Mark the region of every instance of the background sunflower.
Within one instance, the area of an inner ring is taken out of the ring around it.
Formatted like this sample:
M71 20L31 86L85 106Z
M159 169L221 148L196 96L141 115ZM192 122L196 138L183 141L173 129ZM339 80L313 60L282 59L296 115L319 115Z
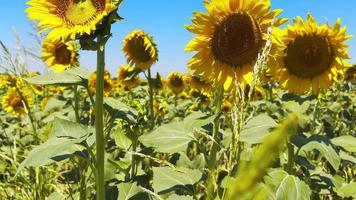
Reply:
M235 73L240 82L244 82L243 80L250 82L252 74L252 68L267 38L267 28L273 25L278 26L286 21L286 19L277 19L277 17L282 11L281 9L270 11L271 5L269 0L262 1L258 0L243 0L239 1L235 0L213 0L205 3L207 11L207 13L199 12L194 13L194 18L192 19L193 25L185 26L189 31L198 35L188 43L185 50L189 52L193 51L197 52L189 62L188 65L191 69L203 75L204 79L208 79L215 82L215 86L224 85L225 89L230 89L235 81Z
M42 43L42 57L43 61L47 64L47 66L58 73L63 71L67 69L68 68L75 67L79 66L79 46L80 45L75 42L67 42L63 43L62 41L53 41L47 38Z
M282 87L290 92L300 94L311 91L315 94L322 90L326 89L334 82L339 80L343 77L346 67L352 66L344 59L350 59L345 42L353 36L346 34L346 27L341 27L341 21L339 18L333 27L328 24L320 25L316 22L312 15L308 14L306 22L300 17L295 17L293 26L289 26L283 30L279 29L274 29L274 36L280 40L274 40L274 45L280 50L276 57L271 58L269 63L270 69L268 69L269 73L274 75L274 79L280 83Z
M129 64L133 66L142 71L149 69L158 59L158 51L156 45L153 41L152 37L148 35L148 34L141 30L134 30L126 36L126 37L123 41L123 46L122 50L123 50L126 56L126 58Z

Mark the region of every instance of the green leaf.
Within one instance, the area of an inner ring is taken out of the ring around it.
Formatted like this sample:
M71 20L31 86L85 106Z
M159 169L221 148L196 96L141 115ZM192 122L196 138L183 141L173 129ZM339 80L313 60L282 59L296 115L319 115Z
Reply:
M51 138L46 142L36 147L32 150L30 152L27 156L25 160L21 163L18 169L18 172L25 167L35 167L44 166L52 163L61 161L69 158L76 152L80 152L84 149L80 145L76 145L76 143L80 143L82 141L78 139L73 140L65 138Z
M85 149L79 144L88 139L90 145L94 142L93 132L94 132L93 128L89 128L77 123L57 118L53 121L53 127L49 139L44 143L38 146L31 150L24 161L20 165L18 169L17 173L25 167L35 167L44 166L52 163L61 161L67 159L71 157L76 153L84 157L87 156L81 153Z
M119 193L118 200L128 200L132 197L138 194L139 193L143 192L142 189L139 188L136 183L122 183L118 185Z
M138 113L136 110L130 107L118 100L110 97L106 97L108 98L104 98L104 105L113 118L119 118L127 121L135 124Z
M353 153L356 153L356 138L352 136L348 135L346 136L342 136L335 138L334 138L331 140L333 144L334 144L341 147L346 150Z
M174 194L170 196L165 200L193 200L193 197L191 196L182 196L175 194Z
M121 129L120 128L114 133L114 137L115 143L116 145L123 150L127 150L131 147L132 143L133 142L129 139L130 138L126 136L125 132Z
M343 151L340 151L339 154L340 154L340 158L343 160L345 160L353 163L356 164L356 159L355 157L350 155L347 153Z
M350 198L348 197L356 198L356 182L352 182L352 183L342 185L341 187L336 190L337 194L342 197L345 198Z
M153 170L153 187L155 192L159 194L161 194L168 193L177 189L180 189L188 191L192 193L194 192L193 185L199 181L202 177L202 173L198 170L192 170L184 168L180 168L179 171L173 169L168 167L154 167Z
M281 200L290 200L301 199L305 200L310 199L311 193L309 186L302 181L297 177L291 175L287 175L282 181L276 193L276 199Z
M148 147L153 147L157 151L163 153L172 153L184 151L186 150L187 146L191 141L195 139L192 131L186 131L182 122L173 122L162 126L149 133L139 137L139 141L143 144Z
M265 114L261 114L249 120L245 126L244 130L242 130L240 137L241 141L244 142L251 144L257 144L262 142L264 138L268 135L271 128L276 126L277 124L272 118Z
M89 75L89 73L87 69L83 68L73 68L60 73L53 73L45 74L30 78L25 79L28 83L32 84L43 85L66 85L64 86L73 85L79 85L84 84L83 80L88 79Z
M288 176L288 173L285 171L281 169L270 169L268 173L264 178L264 182L272 189L277 190L277 189L281 183L283 179L287 176Z
M337 171L341 162L341 158L340 157L335 150L331 145L333 145L331 143L327 143L323 141L312 141L310 142L309 142L301 148L301 152L305 151L306 152L310 152L314 150L318 150L322 156L326 158L326 159L336 171Z

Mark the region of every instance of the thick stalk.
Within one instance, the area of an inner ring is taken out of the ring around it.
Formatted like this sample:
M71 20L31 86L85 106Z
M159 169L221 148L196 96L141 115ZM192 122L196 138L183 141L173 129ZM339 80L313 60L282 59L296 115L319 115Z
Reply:
M148 69L148 78L149 94L149 115L150 127L151 131L154 127L154 122L155 120L154 115L153 104L154 98L152 82L151 69Z
M214 124L213 137L214 139L212 147L210 151L210 157L208 163L209 172L207 184L207 198L205 199L211 200L215 199L216 183L216 178L217 172L216 174L217 159L218 145L218 141L220 122L220 117L218 117L214 120ZM216 105L215 114L219 116L220 116L221 111L222 99L224 90L223 87L219 88L216 94L216 102L215 100Z
M290 174L292 174L294 166L295 159L294 148L293 144L289 142L287 143L288 155L288 160L286 168L286 171Z
M105 60L105 48L104 39L102 35L98 35L98 42L99 46L97 52L97 56L96 87L95 110L95 117L96 139L96 147L97 169L97 173L96 186L97 190L96 196L97 194L97 200L105 200L105 190L104 171L105 149L105 145L103 119L103 98L104 82Z

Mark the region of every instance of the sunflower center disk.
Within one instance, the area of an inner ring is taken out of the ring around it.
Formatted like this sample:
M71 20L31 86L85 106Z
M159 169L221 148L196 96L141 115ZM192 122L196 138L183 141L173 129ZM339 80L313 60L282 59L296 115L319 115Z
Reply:
M216 26L212 41L212 50L215 57L220 61L224 63L235 67L240 66L247 64L256 59L260 50L262 46L262 34L255 20L249 14L245 13L236 13L229 16Z
M286 51L287 55L284 60L286 68L293 74L298 77L305 78L312 78L321 74L330 68L332 63L333 57L333 53L332 48L328 39L324 37L313 35L306 35L298 37L292 42L288 45Z
M143 63L148 62L152 59L148 49L145 46L144 40L142 37L138 37L130 42L129 41L128 47L130 54L133 55L132 57L139 61Z
M58 15L64 19L70 26L77 25L86 25L96 17L99 12L102 12L105 8L105 0L61 0L61 4L58 4L57 11Z
M21 99L18 97L16 97L10 100L10 105L12 106L14 110L19 111L23 109L23 105Z
M63 65L67 65L71 63L71 56L72 58L71 54L72 54L70 50L68 50L66 45L61 45L60 47L56 48L55 52L55 56L56 62L61 64Z
M183 80L179 78L174 78L171 80L171 84L175 87L181 87L183 84Z

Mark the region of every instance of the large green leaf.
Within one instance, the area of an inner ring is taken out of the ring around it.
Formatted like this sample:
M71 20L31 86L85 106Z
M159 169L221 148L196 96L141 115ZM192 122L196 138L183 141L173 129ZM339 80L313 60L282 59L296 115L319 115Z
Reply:
M18 169L18 172L25 167L35 167L44 166L56 162L69 158L76 152L80 152L84 149L80 145L76 145L76 143L80 143L82 141L78 139L71 140L73 139L61 138L51 138L46 142L36 147L32 150L30 152L27 156L25 160L21 163Z
M148 134L142 135L144 136L139 137L139 141L143 144L148 147L153 147L156 151L164 153L173 153L180 152L186 150L188 144L195 139L192 131L186 131L182 122L173 122L169 124L160 127Z
M140 137L139 141L148 147L152 147L156 150L163 153L173 153L180 152L186 150L187 146L191 141L196 140L193 133L194 129L198 129L207 124L212 123L212 117L207 117L201 113L197 112L189 116L183 121L176 121L162 126L156 129L151 132Z
M24 79L28 82L32 84L41 85L77 85L84 84L84 80L89 78L89 73L87 69L83 68L74 68L65 71L61 73L53 73L45 74L30 78Z
M340 196L344 198L349 198L351 197L355 199L356 197L356 182L352 182L352 183L342 185L341 187L336 190L337 194Z
M265 137L269 134L271 128L276 126L277 124L272 118L265 114L261 114L257 116L248 121L245 127L242 131L240 136L240 140L247 143L252 144L257 144L262 142Z
M126 105L120 101L116 99L109 97L106 98L104 98L104 104L106 109L110 112L111 116L115 118L119 118L135 124L138 113L136 110Z
M128 200L132 197L142 192L143 192L142 189L139 188L136 183L122 183L118 185L119 193L118 200Z
M179 171L168 167L154 167L153 170L153 187L155 192L159 194L162 194L167 193L173 191L177 189L180 189L188 191L192 193L194 192L193 185L199 181L202 177L202 172L198 170L193 170L184 168L180 168Z
M281 200L290 200L301 199L306 200L310 199L311 193L309 186L302 181L297 177L290 175L288 175L282 180L280 185L276 193L276 199Z
M326 159L336 171L337 171L341 162L341 158L332 146L332 144L324 141L311 141L309 142L301 148L301 152L310 152L314 150L318 150L322 156L326 158Z
M353 153L356 153L356 138L352 136L348 135L346 136L342 136L335 138L334 138L331 140L333 144L334 144L341 147L346 150Z
M31 150L24 161L19 165L18 172L25 167L37 167L46 165L64 160L74 156L74 154L85 156L82 152L84 148L79 144L91 137L93 134L93 128L88 128L80 124L57 118L53 121L53 126L51 134L48 140L44 143L38 146ZM93 143L93 139L89 139L89 143Z

